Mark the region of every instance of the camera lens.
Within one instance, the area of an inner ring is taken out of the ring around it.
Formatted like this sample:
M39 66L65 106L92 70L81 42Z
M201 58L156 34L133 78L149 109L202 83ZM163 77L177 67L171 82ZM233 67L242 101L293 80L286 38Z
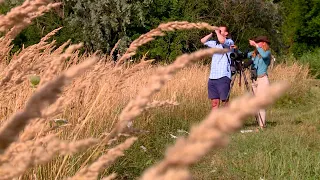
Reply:
M235 53L230 53L230 58L234 60L235 59L237 58L237 54Z

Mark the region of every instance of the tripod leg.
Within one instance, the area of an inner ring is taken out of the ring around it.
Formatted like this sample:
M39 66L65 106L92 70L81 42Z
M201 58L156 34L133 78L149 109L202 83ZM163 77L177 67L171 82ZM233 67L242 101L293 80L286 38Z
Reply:
M262 126L265 126L264 121L263 123L262 118L260 113L259 111L257 115L255 115L256 122L257 120L258 125L262 124ZM249 84L245 74L243 69L242 71L243 75L247 91L250 92ZM251 87L251 91L253 94L254 96L255 94L255 93L253 89L253 87ZM252 81L253 83L253 80Z
M233 86L237 76L237 74L235 74L233 79L232 80L230 85L230 89L228 93L227 100L229 99L231 92Z
M242 71L239 71L239 77L240 75L239 82L239 86L240 88L242 83L241 82L242 75Z
M242 70L243 77L245 82L245 84L247 91L251 92L250 91L249 84L245 74L244 70ZM252 91L254 94L253 90Z

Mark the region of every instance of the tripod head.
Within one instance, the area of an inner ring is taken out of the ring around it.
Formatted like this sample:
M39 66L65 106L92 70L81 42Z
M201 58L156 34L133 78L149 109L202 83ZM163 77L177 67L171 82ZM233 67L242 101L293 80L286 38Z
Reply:
M245 70L246 69L250 69L251 75L251 80L256 80L256 70L254 67L253 60L249 59L248 56L249 51L247 48L244 52L238 51L240 50L235 50L234 52L230 53L230 57L232 62L231 64L234 66L235 72L236 74L240 74L240 78L241 76L241 75Z
M234 52L230 53L230 58L235 61L239 61L238 62L245 60L243 59L247 59L249 51L248 48L246 51L242 52L239 50L235 49Z
M234 64L237 71L241 71L244 68L249 68L249 66L253 64L252 60L249 60L248 57L249 50L247 49L246 51L242 52L238 50L234 50L234 52L230 53L230 57Z

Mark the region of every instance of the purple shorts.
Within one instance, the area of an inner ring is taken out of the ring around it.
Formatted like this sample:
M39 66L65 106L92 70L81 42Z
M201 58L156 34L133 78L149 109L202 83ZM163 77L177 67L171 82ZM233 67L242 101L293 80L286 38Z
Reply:
M231 79L230 79L226 76L219 79L209 79L208 82L208 98L211 99L219 99L223 101L227 100L229 95Z

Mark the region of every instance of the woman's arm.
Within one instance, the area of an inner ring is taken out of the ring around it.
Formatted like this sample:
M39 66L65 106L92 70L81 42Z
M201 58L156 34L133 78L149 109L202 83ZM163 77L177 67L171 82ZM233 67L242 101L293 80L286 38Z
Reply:
M271 57L271 53L268 49L268 51L264 51L262 48L258 47L257 46L257 50L263 59L267 59Z
M261 56L263 60L265 60L271 57L271 53L268 49L268 51L265 51L260 47L259 46L257 43L252 40L249 40L249 44L252 46L256 47L257 50Z

